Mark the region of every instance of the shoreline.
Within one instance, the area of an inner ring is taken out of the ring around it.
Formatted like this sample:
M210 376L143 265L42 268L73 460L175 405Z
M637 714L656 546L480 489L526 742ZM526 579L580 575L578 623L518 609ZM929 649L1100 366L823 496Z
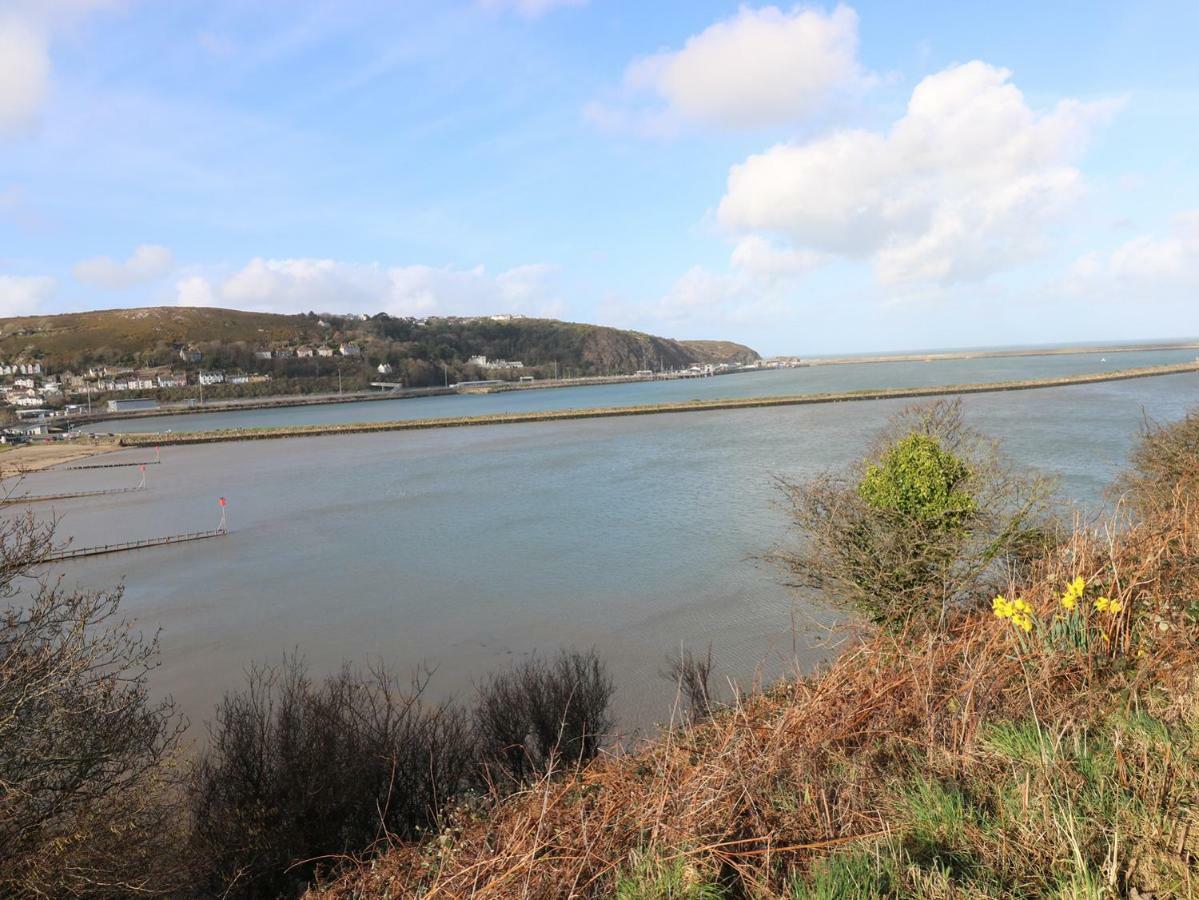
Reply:
M165 446L395 431L424 430L436 428L469 427L537 422L804 405L875 400L903 399L1030 390L1171 375L1199 373L1199 362L1137 368L1104 373L1015 381L950 385L931 387L874 389L861 391L765 397L714 399L620 407L575 408L522 413L502 413L467 417L401 420L378 422L265 427L171 434L131 433L118 436L117 441L122 448L155 444Z
M385 391L358 391L343 395L331 394L285 394L256 398L232 398L201 405L171 405L152 410L110 413L98 412L70 418L72 425L94 425L113 420L126 421L181 415L234 412L347 403L413 399L424 397L581 387L680 379L688 376L661 373L652 377L632 375L589 376L577 378L548 379L532 383L510 382L479 389L436 386ZM926 354L909 354L850 357L803 358L803 366L870 364L901 362L932 362L977 359L1080 355L1100 353L1157 352L1199 349L1199 341L1134 345L1069 347L1034 349L945 351ZM774 370L765 366L755 369L743 369L719 374L750 374Z
M0 481L49 469L56 466L120 450L121 446L112 437L95 440L81 436L72 441L40 441L14 447L0 454Z

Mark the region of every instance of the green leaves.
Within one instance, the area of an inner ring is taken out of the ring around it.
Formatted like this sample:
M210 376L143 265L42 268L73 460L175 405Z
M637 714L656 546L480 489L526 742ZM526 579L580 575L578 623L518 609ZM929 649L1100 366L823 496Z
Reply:
M963 487L971 472L965 462L943 448L937 439L925 434L913 433L900 440L887 450L878 464L870 464L858 488L859 496L873 509L898 513L926 524L940 524L946 527L956 527L977 509L975 500Z

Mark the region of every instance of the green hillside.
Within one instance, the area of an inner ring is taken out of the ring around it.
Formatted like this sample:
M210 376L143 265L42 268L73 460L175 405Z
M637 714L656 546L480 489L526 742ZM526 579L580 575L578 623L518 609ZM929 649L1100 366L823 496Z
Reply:
M441 383L444 379L483 378L478 367L467 365L472 356L523 361L526 374L574 376L629 373L641 369L669 369L707 363L747 363L759 358L751 348L729 342L710 341L683 342L630 331L547 319L433 318L418 320L380 314L366 319L318 314L279 315L212 308L153 307L0 319L0 360L37 359L50 371L78 371L97 365L126 367L231 368L272 373L277 379L323 378L340 367L349 378L363 380L382 362L393 366L395 376L411 386ZM292 358L265 360L255 357L255 351L338 345L352 341L363 350L359 359ZM185 347L202 351L200 364L184 364L178 352Z

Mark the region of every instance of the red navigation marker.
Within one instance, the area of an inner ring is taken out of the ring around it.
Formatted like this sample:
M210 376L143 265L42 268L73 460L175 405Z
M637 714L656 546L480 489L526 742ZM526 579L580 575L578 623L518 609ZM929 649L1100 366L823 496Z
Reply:
M220 496L219 500L219 504L222 508L226 506L226 498Z

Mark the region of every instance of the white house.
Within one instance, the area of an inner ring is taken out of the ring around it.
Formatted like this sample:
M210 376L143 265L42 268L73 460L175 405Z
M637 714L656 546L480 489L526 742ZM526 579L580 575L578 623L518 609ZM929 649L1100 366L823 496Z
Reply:
M385 362L379 364L377 367L377 372L382 375L388 375L393 373L394 369L391 364Z
M321 346L323 347L318 348L317 353L320 357L332 357L336 351L332 348L325 346Z
M362 353L360 349L355 343L342 343L339 348L340 354L345 357L358 356Z
M198 376L198 383L201 385L210 385L222 383L226 380L223 372L219 371L210 371L208 372L200 372Z

